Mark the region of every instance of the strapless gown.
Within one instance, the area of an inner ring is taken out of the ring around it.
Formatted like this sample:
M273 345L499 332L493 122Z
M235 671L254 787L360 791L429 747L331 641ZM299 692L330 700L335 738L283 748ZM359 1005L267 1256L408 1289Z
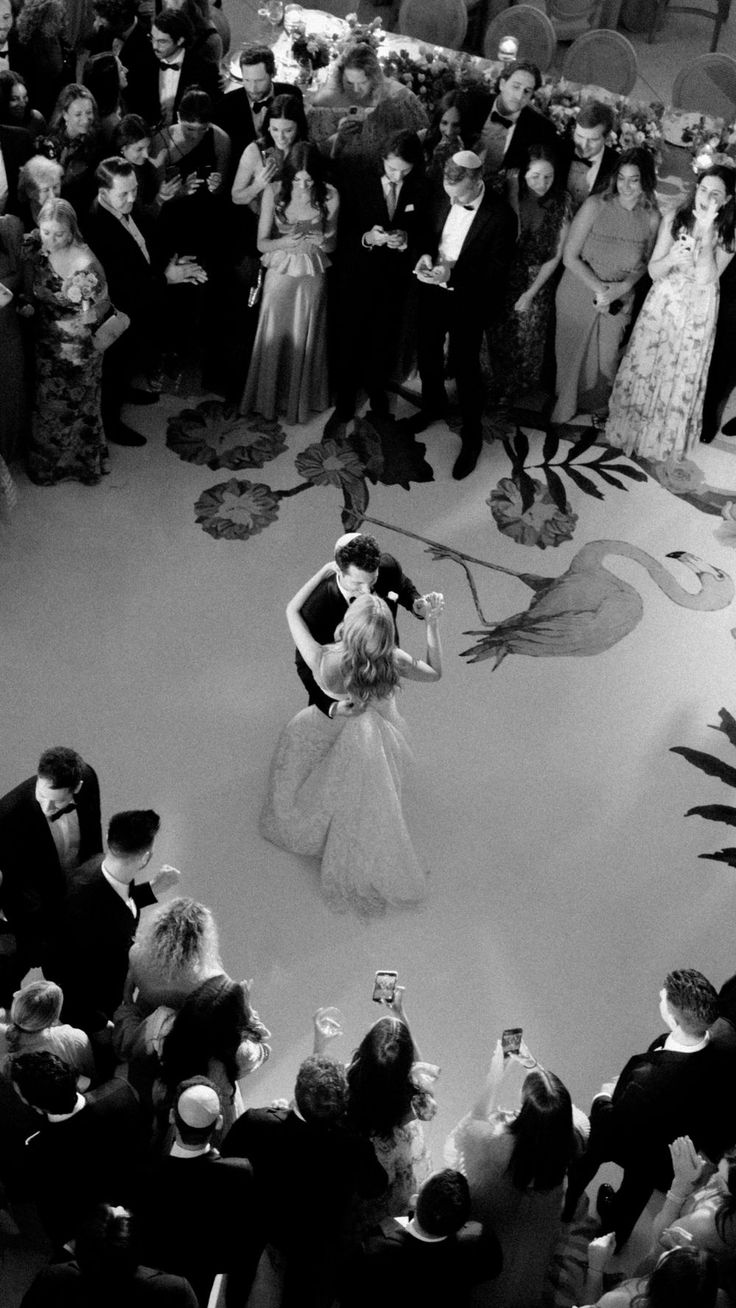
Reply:
M325 896L334 907L372 913L383 911L388 905L417 905L426 895L426 877L414 850L401 808L402 777L411 758L405 726L392 697L373 702L361 715L329 719L312 705L300 712L284 728L272 762L267 798L261 816L261 832L270 842L292 852L321 857L321 884Z

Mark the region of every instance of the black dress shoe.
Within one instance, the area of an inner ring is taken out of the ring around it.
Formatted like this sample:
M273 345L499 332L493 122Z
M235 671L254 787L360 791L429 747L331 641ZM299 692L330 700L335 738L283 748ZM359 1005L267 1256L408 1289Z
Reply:
M736 436L736 417L731 419L722 426L721 431L724 436Z
M158 403L160 399L160 393L156 391L152 391L133 387L128 390L125 397L125 402L135 406L143 406L152 405Z
M610 1184L602 1184L599 1188L597 1194L596 1205L600 1226L600 1234L607 1234L615 1229L615 1221L613 1213L613 1208L616 1192Z
M336 409L328 419L323 430L323 439L341 439L345 436L348 422L351 421L353 414L347 417L340 415Z
M147 442L147 438L133 429L120 422L112 432L106 432L107 441L112 444L129 447L140 447L145 446Z
M477 464L482 445L481 441L463 442L460 453L452 469L452 477L456 480L462 480L473 472Z

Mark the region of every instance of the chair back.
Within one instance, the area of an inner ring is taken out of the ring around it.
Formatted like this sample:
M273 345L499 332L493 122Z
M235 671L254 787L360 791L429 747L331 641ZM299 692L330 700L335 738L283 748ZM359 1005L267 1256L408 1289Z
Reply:
M514 36L519 42L518 59L534 62L543 73L548 70L553 62L557 43L554 29L547 15L530 4L519 4L504 10L489 22L483 39L483 53L486 58L496 59L499 43L504 36Z
M672 108L709 114L731 121L736 113L736 59L723 53L709 53L697 57L678 73L674 81L672 92Z
M591 29L597 18L599 6L599 0L549 0L548 13L558 41L571 41Z
M345 19L347 15L355 9L354 3L351 9L351 0L320 0L320 10L333 16Z
M600 86L616 94L627 95L633 90L638 76L636 52L631 42L619 32L602 29L585 33L574 41L563 60L562 75L565 79L584 85Z
M464 0L402 0L399 11L397 23L398 33L432 44L459 50L465 38L468 24L468 15Z

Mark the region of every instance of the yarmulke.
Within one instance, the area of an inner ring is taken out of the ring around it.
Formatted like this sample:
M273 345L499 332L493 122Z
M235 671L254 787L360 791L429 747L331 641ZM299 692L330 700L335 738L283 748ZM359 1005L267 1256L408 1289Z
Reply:
M221 1111L220 1101L216 1091L212 1087L204 1085L195 1085L184 1090L177 1101L177 1112L182 1121L188 1126L197 1129L204 1129L212 1125L220 1115Z
M452 157L452 162L458 166L469 169L480 169L483 163L476 153L470 150L462 150L455 153Z

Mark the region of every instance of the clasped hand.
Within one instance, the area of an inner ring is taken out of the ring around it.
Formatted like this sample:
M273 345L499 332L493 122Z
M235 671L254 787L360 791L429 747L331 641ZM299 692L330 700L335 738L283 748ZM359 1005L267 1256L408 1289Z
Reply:
M165 270L165 277L167 282L171 284L203 284L209 279L206 272L197 262L195 256L190 255L180 256L175 253Z
M423 596L415 602L413 608L416 615L428 622L432 621L436 621L444 610L445 605L444 594L437 592L432 592Z
M698 1153L690 1137L685 1136L676 1138L669 1146L673 1169L673 1188L677 1187L678 1192L690 1192L694 1189L707 1163Z

